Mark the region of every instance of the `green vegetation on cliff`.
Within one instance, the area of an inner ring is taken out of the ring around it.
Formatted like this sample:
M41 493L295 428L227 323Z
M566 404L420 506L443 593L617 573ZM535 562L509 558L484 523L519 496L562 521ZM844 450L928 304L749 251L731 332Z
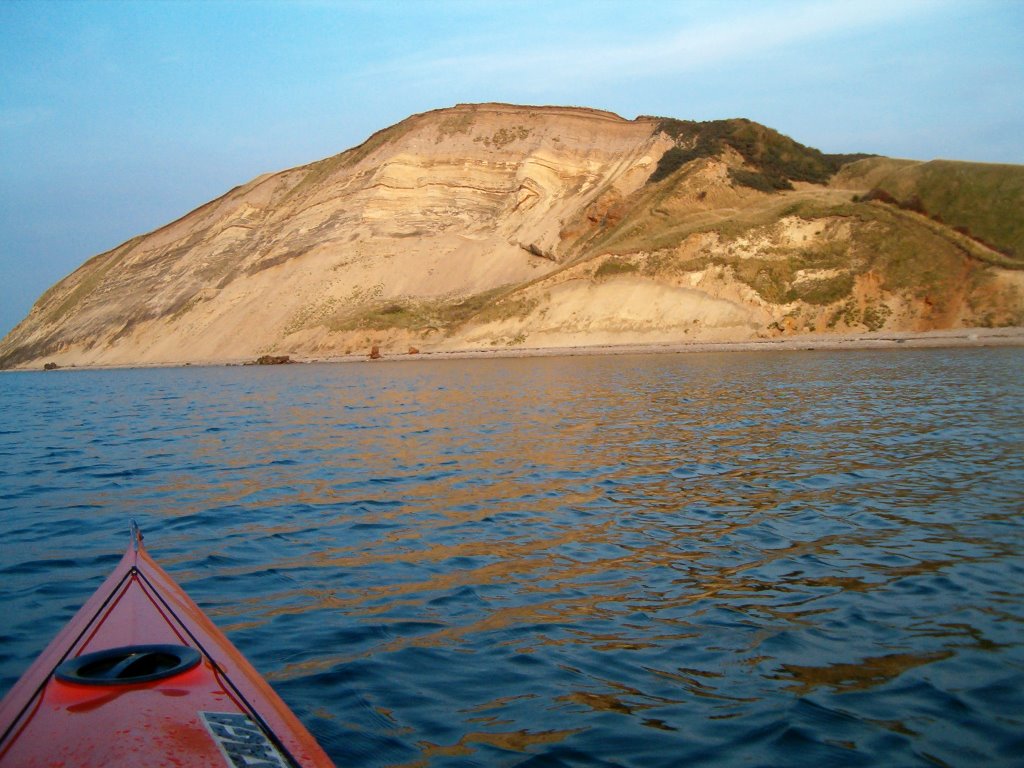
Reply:
M1024 167L1018 166L959 162L938 160L925 163L905 165L884 176L864 198L874 199L925 215L999 252L1024 268L1024 216L1021 211L1024 198Z
M400 329L414 331L432 330L450 333L471 322L480 324L526 316L537 306L537 300L515 295L516 286L503 286L455 299L419 300L409 298L387 301L374 300L351 309L342 309L329 314L311 314L295 323L289 332L320 324L334 331L368 330L373 331Z
M869 155L829 155L799 143L770 128L745 119L718 120L701 122L662 118L658 124L658 130L673 138L677 144L663 155L649 181L656 182L667 177L687 163L698 158L719 157L727 147L738 153L752 170L733 170L733 178L737 183L762 191L784 190L793 189L791 181L799 181L825 184L842 165Z

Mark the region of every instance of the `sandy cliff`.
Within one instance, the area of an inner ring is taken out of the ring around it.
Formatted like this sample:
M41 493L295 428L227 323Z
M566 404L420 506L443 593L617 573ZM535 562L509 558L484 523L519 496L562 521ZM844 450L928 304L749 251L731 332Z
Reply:
M411 117L336 157L255 179L166 226L91 259L41 297L27 318L0 343L0 366L213 362L249 359L268 352L309 358L367 351L375 344L392 351L767 338L797 333L847 333L865 330L916 330L1024 323L1024 276L1014 243L998 231L985 238L918 205L878 192L881 182L920 163L825 156L746 120L699 124L642 117L631 121L597 110L488 104L461 106Z

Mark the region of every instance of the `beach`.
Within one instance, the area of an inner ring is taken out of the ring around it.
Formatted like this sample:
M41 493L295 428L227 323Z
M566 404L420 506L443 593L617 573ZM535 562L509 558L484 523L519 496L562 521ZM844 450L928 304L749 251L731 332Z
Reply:
M403 352L381 348L376 362L404 360L432 360L477 358L649 354L679 354L709 352L789 351L886 349L964 347L1024 346L1024 327L978 328L940 330L924 332L880 332L860 334L815 334L735 341L690 341L630 344L587 344L551 347L496 347L458 350ZM342 363L368 360L369 351L365 354L311 358L293 357L294 362Z

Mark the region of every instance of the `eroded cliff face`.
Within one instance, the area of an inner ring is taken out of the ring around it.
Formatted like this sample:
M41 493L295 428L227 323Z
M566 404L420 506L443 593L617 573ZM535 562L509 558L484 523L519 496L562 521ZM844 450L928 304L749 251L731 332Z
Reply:
M422 350L748 338L791 333L944 327L1022 322L1021 273L992 249L919 214L880 202L851 203L851 193L866 192L879 174L877 160L861 175L844 169L830 185L787 180L777 163L769 166L773 183L790 189L764 189L749 138L718 146L651 117L628 121L610 113L575 108L465 105L410 117L345 153L299 168L262 176L164 227L93 258L42 296L27 317L0 345L2 366L176 363L238 361L270 353L316 358L368 351L373 344L404 352L410 345ZM685 154L678 169L665 165L668 150Z

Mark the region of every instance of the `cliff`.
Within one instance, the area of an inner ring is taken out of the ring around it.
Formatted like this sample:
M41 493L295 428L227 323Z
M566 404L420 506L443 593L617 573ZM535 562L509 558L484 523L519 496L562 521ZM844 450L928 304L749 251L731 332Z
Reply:
M1024 192L1024 167L960 163L921 163L862 156L829 156L745 119L700 123L651 117L628 120L599 110L481 104L415 115L341 154L305 166L259 177L154 232L140 236L92 259L43 294L26 318L0 344L0 367L221 362L278 354L309 358L368 352L374 344L387 351L428 350L767 338L795 333L933 329L1024 324L1024 256L1018 216Z

